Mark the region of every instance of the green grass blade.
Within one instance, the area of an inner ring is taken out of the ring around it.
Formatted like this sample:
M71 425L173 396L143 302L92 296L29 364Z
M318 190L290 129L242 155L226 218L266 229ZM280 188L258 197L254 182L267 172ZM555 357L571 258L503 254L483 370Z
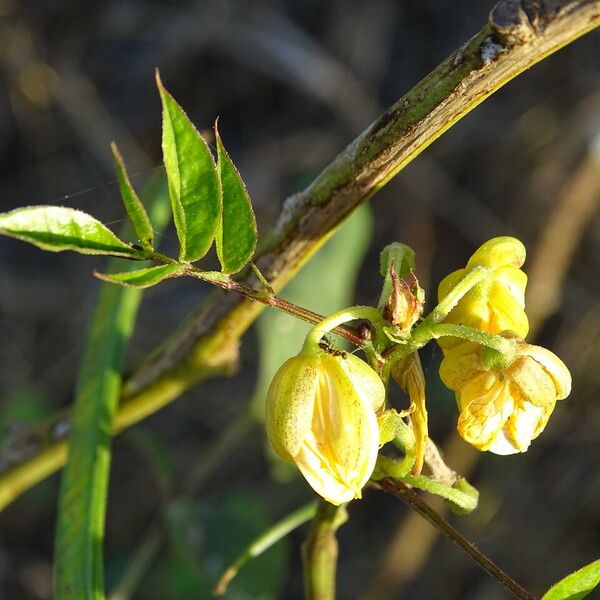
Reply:
M242 269L252 257L257 243L257 231L255 217L250 198L242 179L226 150L223 144L215 122L215 135L218 159L217 167L222 187L222 214L216 234L216 247L219 260L225 273L235 273Z
M111 451L110 444L112 419L118 403L121 381L120 373L123 350L132 331L141 297L141 290L112 285L102 284L87 337L76 393L70 436L70 450L61 485L55 546L54 586L56 600L100 600L104 599L103 582L102 549ZM170 212L165 210L166 194L154 190L153 219L158 229L164 229Z
M221 209L221 192L215 163L209 148L181 107L164 88L157 70L156 79L163 107L163 137L162 141L163 155L175 224L180 244L180 257L182 261L192 262L201 259L208 251L214 238L220 217Z
M271 526L253 541L234 561L223 573L214 587L213 592L214 596L222 596L226 591L229 584L244 565L264 552L294 530L313 518L316 512L318 502L312 501L286 516L275 524Z

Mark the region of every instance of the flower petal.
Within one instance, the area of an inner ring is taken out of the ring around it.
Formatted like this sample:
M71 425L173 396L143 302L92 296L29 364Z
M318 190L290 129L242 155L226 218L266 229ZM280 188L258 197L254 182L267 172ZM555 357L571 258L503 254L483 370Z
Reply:
M382 381L372 368L366 362L349 353L346 357L331 357L339 360L339 365L345 372L348 379L358 394L362 396L372 406L373 410L377 411L382 408L385 401L386 391Z
M548 375L553 381L555 386L557 399L560 400L565 398L571 393L572 381L571 375L567 367L561 359L549 350L540 346L526 344L526 354L542 366Z
M518 388L519 392L524 398L523 402L528 402L539 407L544 407L550 403L553 406L557 398L556 387L553 379L544 368L544 367L531 357L527 355L522 355L515 360L506 371L506 375L514 384Z
M491 371L487 372L483 371L471 379L456 395L461 412L457 427L460 434L465 440L481 450L488 450L493 443L498 432L501 431L514 409L514 402L510 392L509 381L499 378L497 373Z
M311 425L313 413L315 395L318 382L319 364L318 359L296 356L285 362L276 373L268 391L266 403L266 428L269 439L274 449L283 459L292 462L294 457L299 451Z
M498 268L507 265L512 265L518 268L524 264L526 256L526 250L523 244L517 238L506 236L491 239L481 245L471 257L467 264L467 268L475 266L483 266L491 268Z
M442 381L450 390L457 391L461 388L475 375L483 369L480 359L481 346L471 342L463 342L461 344L445 352L445 355L440 365L439 374Z
M515 400L515 408L511 416L503 429L505 435L518 452L525 452L528 448L532 440L536 438L544 429L553 410L555 405L555 400L552 398L542 405L536 405L530 402L523 396L519 396L519 390L512 389L512 393Z
M294 459L297 466L306 480L316 493L332 504L337 505L350 501L355 497L356 491L334 476L335 475L325 468L319 455L314 452L314 445L308 444L303 447Z

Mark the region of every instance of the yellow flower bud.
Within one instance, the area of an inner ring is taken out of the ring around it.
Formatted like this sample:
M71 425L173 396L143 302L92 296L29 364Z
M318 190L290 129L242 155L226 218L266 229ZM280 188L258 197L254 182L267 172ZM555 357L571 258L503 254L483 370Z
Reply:
M276 374L268 391L266 406L266 426L269 439L275 450L283 459L296 464L312 488L326 500L336 505L361 497L361 490L370 478L375 465L379 444L379 431L376 413L384 404L385 390L380 378L365 362L350 354L318 348L305 351L285 362Z
M521 338L525 338L529 328L528 320L524 310L524 298L527 276L520 268L525 260L525 248L519 240L511 237L497 237L486 242L472 255L465 269L458 270L448 275L439 285L438 296L440 301L454 288L473 267L481 266L492 270L492 275L477 284L468 292L463 297L445 319L446 323L460 324L492 333L498 333L508 330L512 331ZM437 341L443 349L449 349L463 342L459 338L445 337Z
M571 376L567 368L559 358L547 349L518 341L516 358L507 368L486 370L482 360L483 347L470 342L466 342L446 352L440 368L440 376L446 386L455 391L460 414L457 427L461 436L478 449L504 455L526 451L531 443L543 430L554 408L556 401L567 397L571 389Z

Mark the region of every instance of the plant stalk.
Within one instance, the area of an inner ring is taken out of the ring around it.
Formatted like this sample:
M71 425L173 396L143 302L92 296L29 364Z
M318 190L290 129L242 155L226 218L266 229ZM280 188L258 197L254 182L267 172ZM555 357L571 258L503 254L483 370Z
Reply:
M335 600L335 586L338 551L338 544L335 531L347 520L347 513L344 505L340 506L335 506L324 500L321 500L302 550L304 571L305 593L306 600Z
M245 284L233 280L229 277L215 278L208 276L202 271L191 266L186 270L186 274L197 279L210 283L227 291L232 291L245 297L287 313L313 325L317 325L326 319L326 317L281 298L271 293L267 293L255 289ZM341 325L332 329L333 332L343 337L357 346L363 346L364 340L350 327Z

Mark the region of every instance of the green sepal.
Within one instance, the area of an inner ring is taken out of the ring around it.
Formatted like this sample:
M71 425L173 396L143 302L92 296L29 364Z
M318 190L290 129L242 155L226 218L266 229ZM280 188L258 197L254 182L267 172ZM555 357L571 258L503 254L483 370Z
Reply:
M414 447L415 443L415 438L412 428L402 419L412 411L404 411L400 413L393 409L388 409L378 416L378 421L380 432L380 447L394 439L397 446L405 453Z
M408 452L403 459L396 459L381 455L378 456L376 466L371 477L371 479L376 481L390 477L390 478L403 481L406 476L410 473L415 463L415 457L414 452Z
M415 264L415 252L408 246L399 242L395 242L384 247L380 255L380 273L383 277L387 277L392 266L399 277L404 277L408 275L414 270Z
M386 246L382 251L380 255L380 273L384 278L378 309L382 311L393 291L393 282L391 270L401 279L410 275L415 266L415 252L408 246L399 242L395 242ZM424 295L423 298L417 298L419 301L424 302ZM422 290L419 286L418 290Z

